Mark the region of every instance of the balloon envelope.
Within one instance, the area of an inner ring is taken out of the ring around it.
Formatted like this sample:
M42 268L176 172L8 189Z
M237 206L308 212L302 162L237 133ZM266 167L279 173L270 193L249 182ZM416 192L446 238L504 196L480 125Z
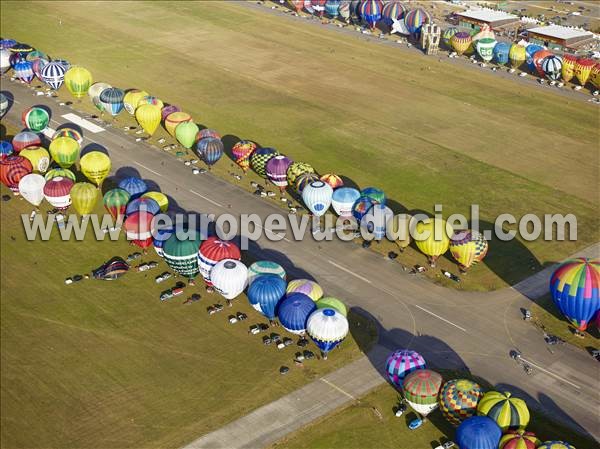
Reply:
M254 278L248 289L247 294L249 302L254 308L265 316L270 319L274 318L277 305L284 296L286 291L286 284L284 279L275 274L264 274Z
M347 318L335 310L330 308L318 309L311 314L307 320L306 331L323 354L326 359L327 353L340 344L345 338L349 331L349 326Z
M247 285L247 279L248 273L247 268L241 261L230 259L225 259L218 262L212 269L210 273L211 281L216 291L220 293L226 299L231 300L241 294Z
M86 94L92 84L93 79L91 73L83 67L73 66L65 74L64 79L64 83L71 94L76 98L81 98Z
M18 186L21 179L26 175L32 172L33 168L29 160L19 155L10 155L0 160L0 181L14 192L18 192Z
M286 293L289 295L293 293L301 293L309 297L314 301L318 301L323 295L323 290L319 284L314 281L306 279L297 279L289 282L286 289Z
M290 159L283 155L279 155L270 159L266 165L265 170L266 170L267 178L276 186L283 190L288 184L287 175L287 171L292 162Z
M175 129L175 135L179 143L183 146L188 149L192 147L196 141L196 137L199 129L197 125L191 121L186 120L178 124Z
M276 149L270 148L257 148L253 153L250 160L252 169L260 176L264 178L266 177L266 165L269 160L273 157L279 154Z
M500 65L506 65L509 60L510 44L503 42L497 42L493 50L493 57L495 62Z
M197 233L192 233L191 237L185 236L188 238L180 239L175 232L163 243L162 248L163 256L169 267L181 275L190 278L194 278L199 273L198 252L201 242L201 234Z
M487 391L480 400L477 406L477 414L482 416L484 415L494 420L503 431L509 430L523 429L529 424L530 414L526 404L524 400L511 396L509 392Z
M161 118L160 107L149 104L143 104L140 106L138 106L135 112L136 119L145 132L150 135L153 135L157 128L160 123Z
M426 363L423 357L418 352L407 349L401 349L393 352L386 360L386 372L389 380L396 388L401 389L404 378L413 371L420 369L425 369Z
M402 384L405 398L414 410L421 415L426 416L438 406L437 399L443 381L441 375L434 371L427 369L418 369L407 375L404 379Z
M35 132L40 132L44 130L47 126L49 122L50 117L45 108L35 106L25 110L22 114L22 122L25 127Z
M46 149L41 147L27 147L18 154L28 159L31 163L34 171L44 174L47 170L49 166L50 162L50 155Z
M23 198L36 207L40 205L44 197L43 191L46 181L40 174L31 173L26 175L20 179L18 186L19 192Z
M245 172L247 171L250 166L250 158L257 146L254 142L246 140L241 140L232 147L232 154L234 162Z
M251 285L254 280L259 276L267 274L272 274L278 276L285 281L286 279L286 273L283 267L277 263L272 261L257 261L250 266L248 270L248 284Z
M169 114L164 120L164 126L167 131L171 136L176 137L176 130L178 126L182 123L191 122L193 121L191 116L185 112L179 111Z
M332 297L323 297L315 303L318 309L329 308L333 309L341 314L347 318L348 312L346 305L340 300L336 298Z
M222 156L224 152L224 146L220 138L212 137L206 137L199 140L197 144L196 150L199 157L209 166L214 165Z
M324 215L329 207L330 207L333 193L331 186L319 180L320 181L314 181L304 188L302 192L302 198L306 206L312 214L318 217Z
M124 108L130 115L134 115L138 105L139 101L144 97L148 95L148 93L141 90L134 89L127 91L123 99Z
M211 286L212 284L210 276L210 273L213 267L221 260L228 259L241 260L241 253L237 245L233 242L225 241L213 236L205 240L200 246L198 255L200 272L202 275L207 285Z
M64 81L65 76L67 69L60 63L55 61L51 61L44 65L40 72L42 81L44 82L54 90L58 90L62 85Z
M32 146L41 146L42 142L40 137L37 133L30 131L24 131L15 135L12 140L12 144L14 152L19 153L23 149Z
M461 423L456 432L456 441L460 449L461 448L494 449L497 449L502 433L500 428L491 418L480 416L475 416L467 419Z
M169 202L168 197L164 194L162 192L150 191L152 192L147 192L142 195L142 198L150 198L154 200L158 204L160 208L160 212L165 212L168 210Z
M125 190L120 188L116 188L106 192L103 198L104 207L111 215L113 219L117 220L125 215L126 206L130 198L130 194Z
M477 413L477 406L483 395L483 390L478 384L471 380L467 379L454 379L445 383L440 392L438 400L441 411L445 418L453 425L458 426L461 422Z
M44 187L44 195L46 200L54 207L60 210L67 209L70 205L72 200L70 194L71 190L74 185L73 181L67 178L60 177L56 177L47 181Z
M109 173L111 168L111 159L105 154L98 151L92 151L82 156L80 162L81 172L85 175L87 179L100 186Z
M316 308L314 301L303 293L290 293L278 304L277 313L280 322L283 327L290 332L296 334L304 334L306 327L306 323L310 315Z
M148 190L147 184L141 179L136 177L127 177L119 182L118 187L128 192L131 199L138 198Z
M332 208L334 209L335 213L342 217L348 217L352 216L352 209L355 203L360 196L360 193L357 189L349 187L341 187L333 191L332 198Z
M77 141L69 137L60 137L51 141L49 148L50 153L54 161L57 162L60 167L64 168L68 168L73 165L76 161L80 151L80 146Z
M81 182L73 185L70 193L73 206L79 215L87 215L93 212L98 201L99 195L99 190L92 184L85 182Z

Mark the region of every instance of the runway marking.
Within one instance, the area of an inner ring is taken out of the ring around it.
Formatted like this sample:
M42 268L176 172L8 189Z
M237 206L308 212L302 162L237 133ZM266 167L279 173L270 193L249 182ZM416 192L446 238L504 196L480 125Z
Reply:
M359 279L369 284L371 284L370 280L340 265L330 260L327 262L341 270L346 272Z
M266 228L260 224L256 224L256 226L264 230L265 232L275 236L280 236L277 234L273 231L267 228ZM283 240L287 242L291 242L287 237L283 236Z
M459 329L466 333L468 332L465 329L458 325L434 313L420 306L415 304L415 308L416 307L425 312Z
M321 382L322 381L331 387L343 394L351 399L356 401L358 399L351 394L347 392L341 388L324 378L320 378Z
M566 379L540 366L533 362L522 357L521 356L521 360L526 363L555 378L570 385L579 390L581 389L581 387Z
M55 129L48 127L46 127L42 132L48 139L52 139L56 131Z
M136 161L133 161L135 164L160 177L163 175L151 169L140 163Z
M93 133L98 133L106 130L101 127L96 125L89 121L78 116L78 115L71 113L62 115L62 118L66 119L79 126Z
M201 194L190 189L189 191L193 194L194 194L215 205L219 207L224 207L224 206L216 202L209 198L208 198Z

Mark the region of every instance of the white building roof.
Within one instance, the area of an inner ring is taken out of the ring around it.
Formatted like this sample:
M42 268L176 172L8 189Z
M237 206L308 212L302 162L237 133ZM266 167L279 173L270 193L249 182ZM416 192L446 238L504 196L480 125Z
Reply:
M528 29L527 31L548 36L559 39L568 39L587 36L592 37L592 33L588 31L581 29L566 27L558 25L548 25L550 26L545 26L533 28Z
M517 20L520 18L515 15L507 13L503 11L488 9L475 9L473 10L469 10L462 12L457 13L457 15L468 18L489 22L493 22L502 20L506 20L510 19Z

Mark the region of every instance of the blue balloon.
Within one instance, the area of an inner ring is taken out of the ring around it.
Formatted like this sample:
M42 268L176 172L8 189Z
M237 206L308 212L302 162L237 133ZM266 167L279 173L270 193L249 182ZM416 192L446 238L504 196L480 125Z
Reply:
M498 42L495 46L493 50L493 57L495 62L500 65L504 65L508 63L509 59L509 53L511 45L505 42Z
M211 166L217 162L222 156L224 152L224 146L220 138L213 137L207 137L199 140L196 147L197 153L204 161L208 166Z
M352 214L359 224L362 219L367 213L375 203L372 198L362 195L361 195L354 204L352 208Z
M150 198L138 198L131 201L127 204L126 211L126 215L130 215L141 210L143 210L153 215L157 215L160 211L160 207L158 203L154 199Z
M0 141L0 158L3 158L12 154L14 150L12 145L11 142L3 140L4 141Z
M130 194L130 199L134 199L138 198L148 190L147 184L141 179L136 177L129 177L124 179L119 182L118 187L126 191Z
M340 0L327 0L326 4L325 5L325 10L327 14L328 15L333 18L335 18L338 16L338 12L340 4Z
M381 204L385 206L386 202L386 196L383 190L373 187L367 187L361 191L361 196L369 197L375 204Z
M502 433L501 429L494 420L486 416L474 416L467 419L461 423L456 432L456 441L460 449L461 448L494 449L498 448L499 443Z
M283 298L278 307L278 317L281 324L284 328L290 332L298 334L304 333L306 329L306 323L308 318L313 311L316 310L316 303L309 297L302 293L297 292L289 294L284 300Z
M258 311L271 320L275 318L275 311L278 304L285 294L286 288L286 283L282 278L277 275L271 274L265 274L255 278L248 289L247 294L250 304Z
M536 44L529 44L526 48L526 63L528 67L531 71L536 71L536 68L533 60L533 56L536 52L545 49L541 46Z

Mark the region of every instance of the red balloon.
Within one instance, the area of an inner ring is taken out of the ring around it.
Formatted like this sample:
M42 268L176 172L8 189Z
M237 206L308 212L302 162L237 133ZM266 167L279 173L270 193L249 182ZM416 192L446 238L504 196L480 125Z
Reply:
M47 181L43 188L44 195L50 204L60 210L67 209L71 203L70 192L74 184L74 182L69 178L58 176Z
M11 155L4 158L0 161L0 181L14 192L18 192L18 186L19 182L25 175L30 174L33 170L32 164L27 158L16 155Z
M153 239L152 235L153 227L153 220L154 216L148 212L144 211L139 211L128 216L124 222L123 226L126 231L127 238L134 244L142 248L145 248L152 245Z
M545 73L542 67L542 63L543 59L549 56L553 56L553 53L547 50L540 50L533 54L532 59L535 67L538 74L541 78L545 78Z
M208 285L211 285L209 276L211 268L218 262L225 259L230 259L241 260L241 253L239 248L232 242L220 240L219 238L213 236L204 241L200 246L199 251L199 265L201 273Z

